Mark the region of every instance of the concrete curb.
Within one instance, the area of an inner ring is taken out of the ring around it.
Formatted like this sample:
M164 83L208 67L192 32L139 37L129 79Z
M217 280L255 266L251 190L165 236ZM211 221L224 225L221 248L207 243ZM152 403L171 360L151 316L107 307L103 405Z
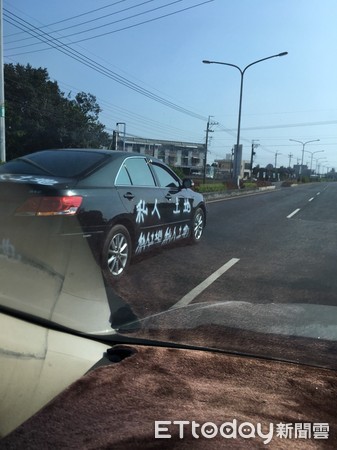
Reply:
M203 193L204 198L206 201L211 200L241 196L246 195L251 195L255 193L270 191L274 191L276 188L275 184L274 186L259 187L261 188L251 189L243 189L232 191L227 191L213 192Z

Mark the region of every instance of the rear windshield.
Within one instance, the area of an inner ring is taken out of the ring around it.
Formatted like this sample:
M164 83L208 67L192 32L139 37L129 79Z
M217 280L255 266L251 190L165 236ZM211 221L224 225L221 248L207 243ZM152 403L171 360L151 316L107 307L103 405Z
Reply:
M105 159L108 156L99 152L91 151L87 152L64 151L59 151L45 151L34 153L12 161L0 166L0 173L51 175L58 177L72 178L77 177L89 171Z

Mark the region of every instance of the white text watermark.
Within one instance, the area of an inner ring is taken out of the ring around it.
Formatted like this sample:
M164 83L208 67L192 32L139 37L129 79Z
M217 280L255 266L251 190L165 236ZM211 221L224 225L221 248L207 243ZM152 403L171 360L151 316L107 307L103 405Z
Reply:
M271 423L263 425L259 423L255 425L249 422L244 422L240 423L235 419L218 424L211 422L199 423L195 421L180 420L172 421L163 420L159 421L155 421L155 439L169 439L178 433L179 438L183 439L189 435L196 439L203 438L210 439L220 437L227 439L245 439L260 438L264 444L270 443L273 438L286 439L328 439L329 435L329 423L308 423L304 422L294 423Z

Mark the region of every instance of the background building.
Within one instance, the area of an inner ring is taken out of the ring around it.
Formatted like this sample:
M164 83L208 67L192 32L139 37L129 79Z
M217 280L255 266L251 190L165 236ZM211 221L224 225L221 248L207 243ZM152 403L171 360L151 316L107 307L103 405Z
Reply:
M185 174L198 175L203 173L205 153L205 144L196 143L162 140L148 139L126 136L124 142L124 135L114 131L112 149L119 150L124 150L128 152L135 152L152 156L171 166L181 168Z
M231 154L227 154L225 159L218 159L214 161L216 168L216 177L221 178L228 179L232 177L233 171L233 157ZM240 178L251 178L250 161L241 160L241 163L239 173Z

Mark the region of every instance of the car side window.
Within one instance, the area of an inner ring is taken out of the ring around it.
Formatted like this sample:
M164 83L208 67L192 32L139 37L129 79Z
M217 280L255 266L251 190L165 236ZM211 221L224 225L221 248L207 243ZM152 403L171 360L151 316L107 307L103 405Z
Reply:
M132 184L131 181L130 177L126 168L124 164L123 164L120 169L117 176L116 181L116 185L123 186L128 186Z
M155 163L152 163L152 167L158 179L160 187L180 188L180 184L178 178L176 178L164 167Z
M113 161L109 163L104 165L96 170L88 176L82 179L78 181L78 186L84 187L82 186L92 187L114 187L114 181L115 165ZM129 182L130 185L130 179Z
M126 170L131 180L132 185L137 186L146 186L155 187L155 181L151 171L145 158L127 158L124 162L123 166Z

